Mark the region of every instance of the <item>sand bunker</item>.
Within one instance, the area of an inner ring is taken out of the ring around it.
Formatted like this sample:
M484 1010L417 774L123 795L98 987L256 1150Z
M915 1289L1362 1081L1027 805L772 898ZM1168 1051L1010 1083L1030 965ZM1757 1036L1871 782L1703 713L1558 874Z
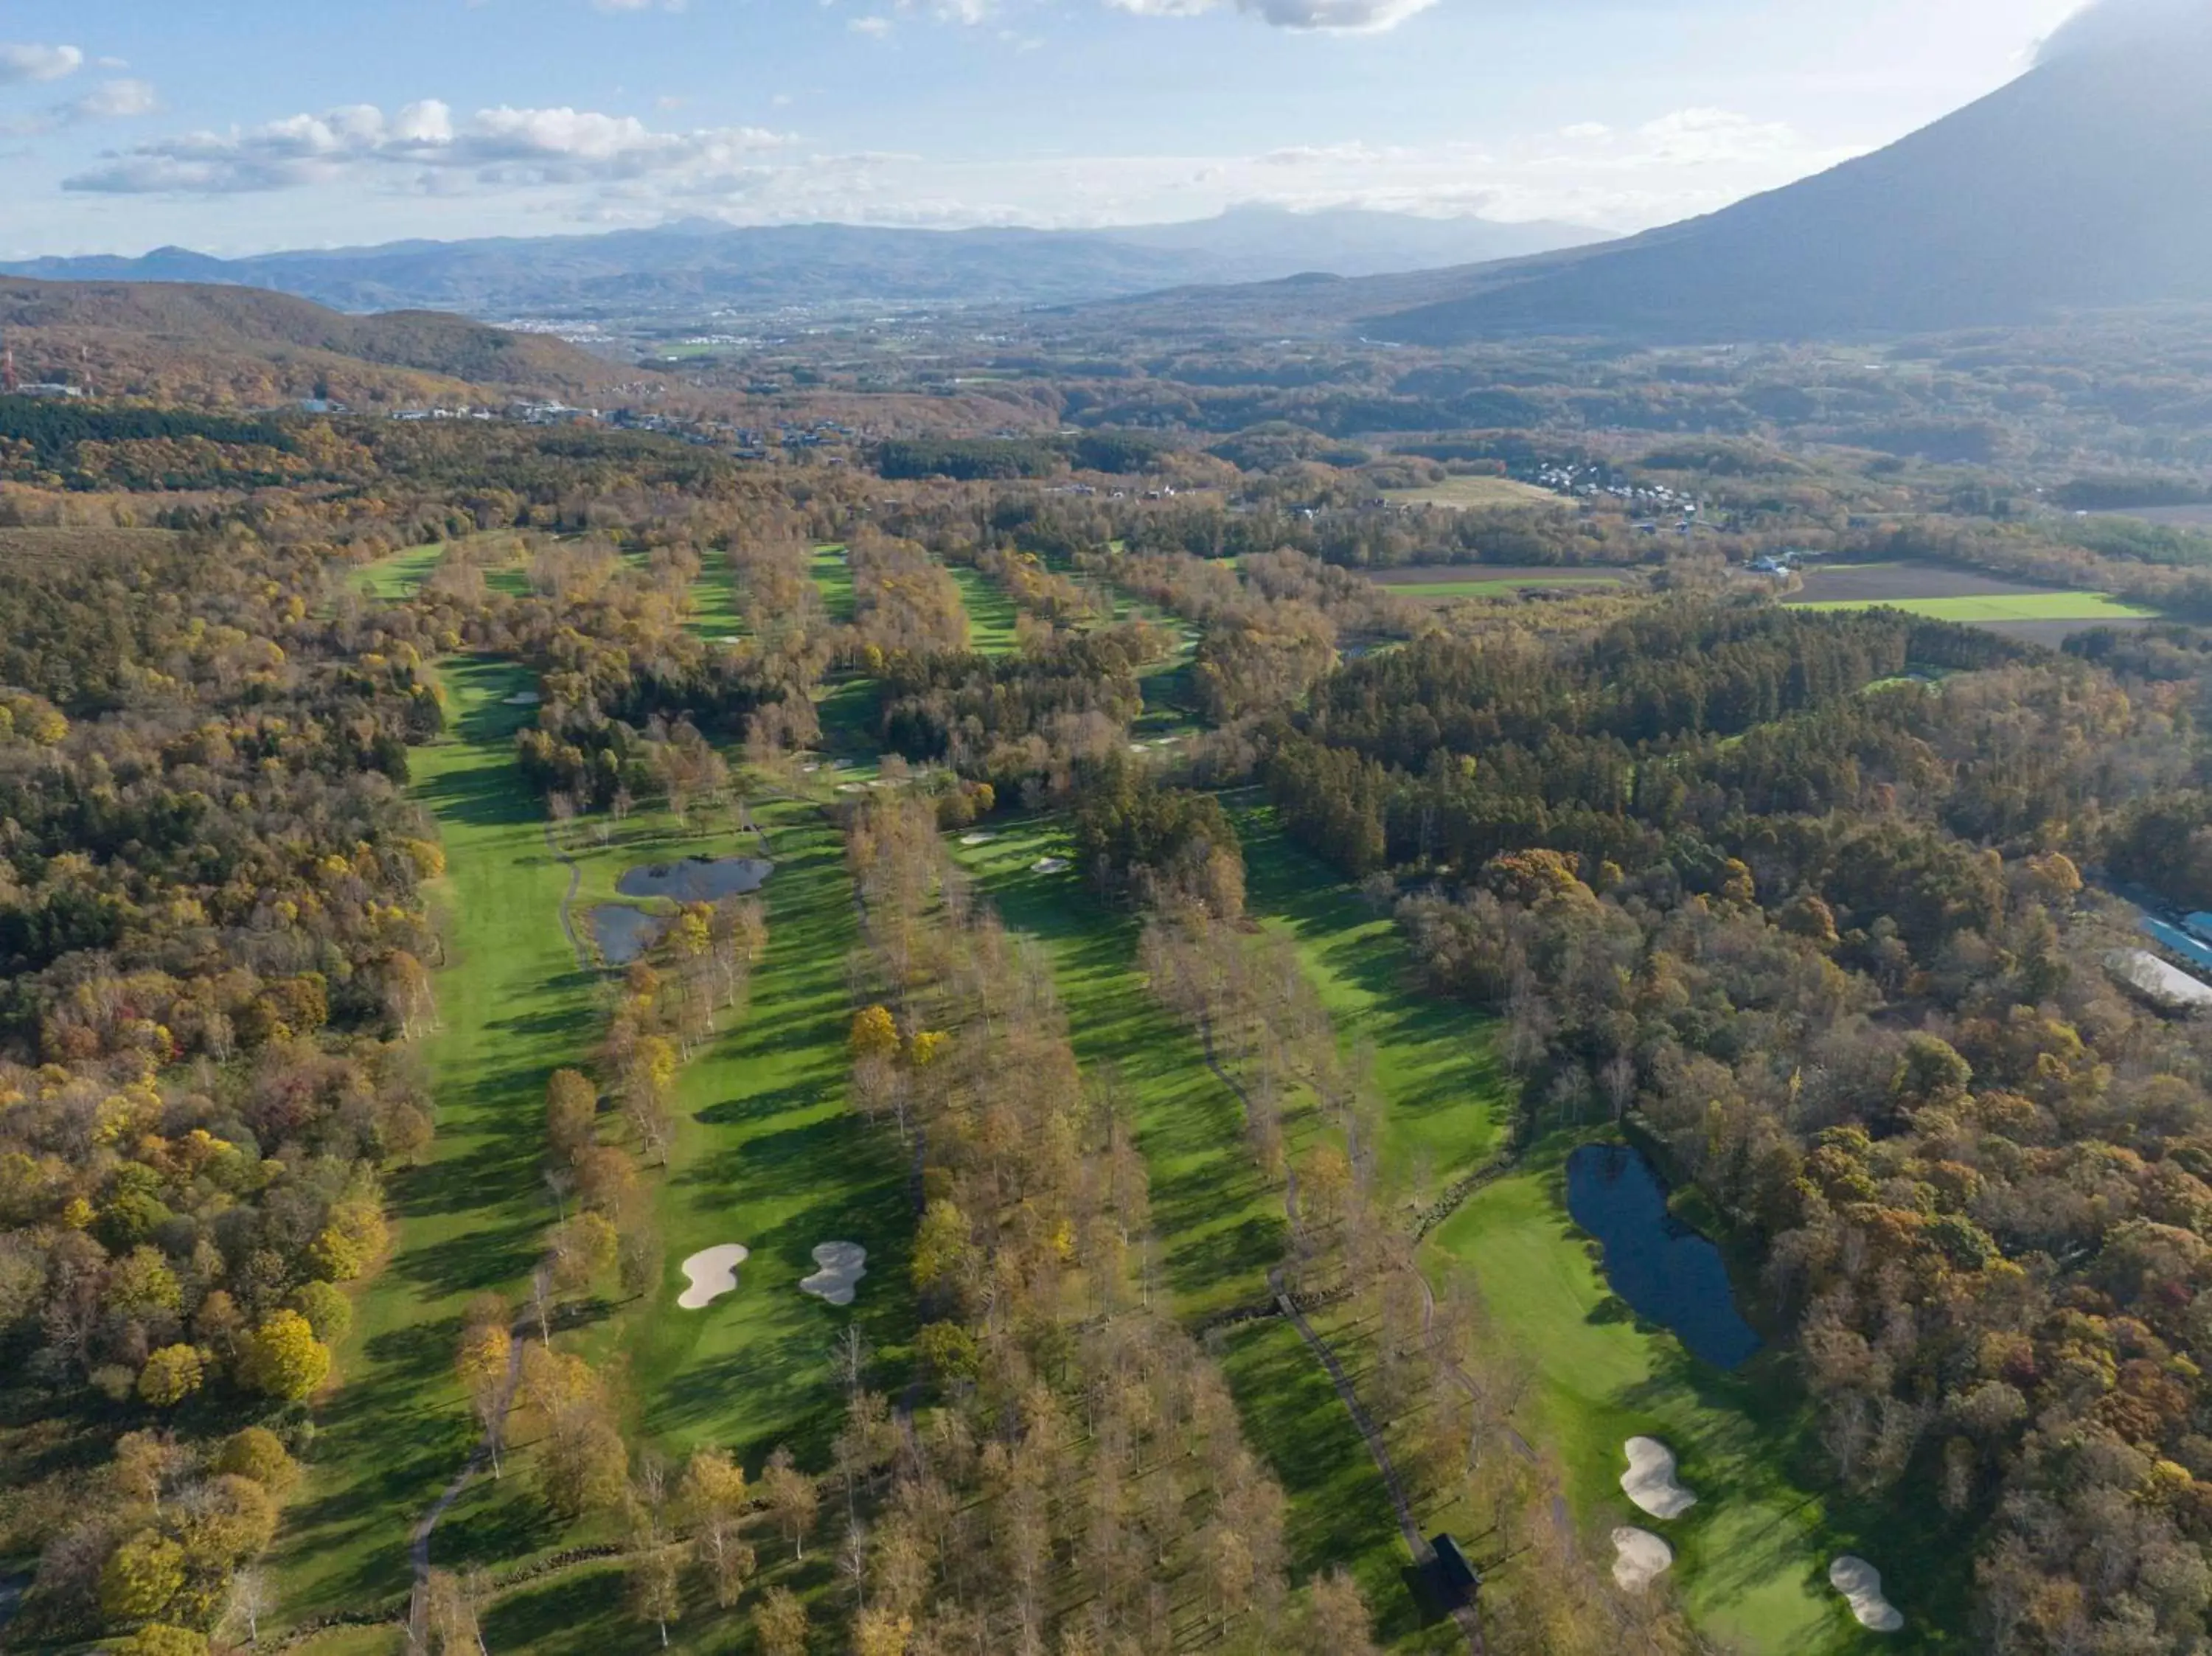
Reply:
M684 1260L681 1269L690 1284L677 1301L679 1307L689 1310L703 1309L721 1296L735 1291L738 1286L737 1268L749 1258L749 1250L742 1245L731 1244L708 1248Z
M541 705L542 695L538 691L522 691L504 699L504 705L514 707L532 707Z
M804 1292L816 1295L833 1306L844 1307L853 1304L858 1283L866 1275L867 1249L857 1244L838 1241L818 1245L811 1252L819 1270L803 1279L799 1286Z
M1677 1459L1665 1443L1653 1438L1638 1436L1628 1439L1623 1447L1629 1466L1620 1481L1623 1490L1644 1513L1660 1519L1674 1519L1696 1503L1697 1497L1676 1479Z
M836 791L839 794L854 795L866 792L867 789L866 785L859 783L846 783L838 786Z
M1032 871L1038 874L1053 875L1066 872L1072 865L1067 859L1056 857L1048 857L1039 860L1032 865Z
M726 896L748 895L758 891L773 871L774 864L763 860L740 858L695 858L678 863L632 869L622 877L616 888L621 895L635 898L667 897L679 902L714 902Z
M1611 1537L1618 1555L1612 1572L1618 1586L1630 1592L1642 1592L1670 1568L1674 1560L1673 1550L1666 1541L1650 1532L1630 1526L1615 1527Z
M610 966L625 966L641 958L658 942L665 928L662 919L626 905L607 904L595 907L589 914L590 929L603 960Z
M1845 1554L1833 1560L1828 1574L1832 1586L1845 1598L1856 1618L1864 1629L1880 1633L1892 1633L1902 1630L1905 1621L1901 1612L1883 1595L1881 1574L1866 1560Z
M994 834L985 832L973 832L962 836L960 842L963 846L974 847L993 843L997 837Z

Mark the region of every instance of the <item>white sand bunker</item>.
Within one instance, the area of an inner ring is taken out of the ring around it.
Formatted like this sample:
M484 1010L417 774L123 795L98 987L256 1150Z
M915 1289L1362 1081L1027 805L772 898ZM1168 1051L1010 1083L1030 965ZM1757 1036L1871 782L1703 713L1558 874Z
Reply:
M1626 1592L1641 1593L1658 1577L1670 1568L1674 1558L1672 1549L1665 1540L1650 1532L1631 1526L1620 1526L1612 1531L1612 1539L1618 1555L1612 1571L1617 1584Z
M1067 859L1056 857L1047 857L1037 861L1032 866L1032 872L1045 875L1054 875L1066 872L1072 865Z
M867 792L866 785L859 783L848 783L839 785L836 789L837 793L846 795L856 795Z
M819 1270L802 1280L799 1288L834 1306L844 1307L853 1304L858 1283L866 1274L867 1249L850 1242L836 1241L818 1245L811 1252Z
M960 842L963 846L974 847L993 843L997 837L994 834L985 832L973 832L962 836Z
M1905 1623L1904 1615L1883 1595L1881 1574L1868 1562L1854 1556L1844 1555L1832 1561L1828 1575L1832 1586L1845 1598L1857 1622L1869 1630L1884 1634L1900 1631Z
M514 707L532 707L541 705L542 695L538 691L522 691L504 699L504 705Z
M1644 1513L1660 1519L1674 1519L1696 1503L1697 1496L1678 1482L1676 1457L1664 1443L1654 1438L1639 1436L1628 1439L1623 1447L1629 1466L1620 1481L1623 1490Z
M735 1291L738 1286L737 1268L749 1258L749 1250L742 1245L731 1244L709 1248L687 1258L680 1267L690 1284L678 1300L678 1307L689 1310L703 1309L724 1295Z

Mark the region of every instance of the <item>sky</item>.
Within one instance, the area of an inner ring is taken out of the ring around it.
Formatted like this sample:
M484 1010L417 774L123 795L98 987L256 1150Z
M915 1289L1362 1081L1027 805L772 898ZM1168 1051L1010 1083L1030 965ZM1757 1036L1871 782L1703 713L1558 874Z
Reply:
M1246 202L1563 221L1623 233L1711 210L1891 142L2021 74L2081 0L0 0L0 259L181 246L222 255L410 239L569 234L706 216L739 224L825 221L936 227L1010 223L1068 227L1196 219Z

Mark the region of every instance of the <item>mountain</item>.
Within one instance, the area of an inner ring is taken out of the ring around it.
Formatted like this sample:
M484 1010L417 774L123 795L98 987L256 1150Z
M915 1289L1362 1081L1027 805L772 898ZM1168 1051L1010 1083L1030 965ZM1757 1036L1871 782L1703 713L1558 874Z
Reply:
M717 309L762 315L790 306L1037 305L1081 302L1194 283L1255 282L1316 270L1348 276L1475 261L1589 243L1600 233L1556 224L1501 225L1478 219L1434 220L1351 210L1308 214L1249 207L1195 223L1078 232L992 229L951 232L812 224L740 229L708 220L591 236L400 243L373 247L276 253L227 261L172 247L137 258L51 258L0 267L0 274L48 280L221 283L291 293L346 312L433 308L492 319L524 316L627 319L659 314L695 319Z
M1515 333L1591 334L1680 343L1911 332L2037 321L2066 311L2212 301L2212 11L2202 0L2106 0L2055 39L2035 69L1996 93L1886 149L1714 215L1595 248L1459 273L1448 296L1402 310L1393 289L1346 290L1338 300L1370 336L1432 345Z
M576 395L611 384L620 370L556 338L507 332L457 317L422 312L350 317L288 295L237 287L150 282L62 282L0 278L0 326L26 378L91 379L95 388L110 394L160 396L195 402L258 403L310 396L378 403L412 401L471 389Z

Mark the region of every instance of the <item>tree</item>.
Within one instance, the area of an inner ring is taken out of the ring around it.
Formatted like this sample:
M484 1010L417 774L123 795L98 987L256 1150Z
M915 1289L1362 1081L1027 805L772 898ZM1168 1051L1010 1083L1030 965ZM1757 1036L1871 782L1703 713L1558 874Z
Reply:
M313 1393L329 1375L331 1362L330 1350L317 1339L307 1319L293 1310L279 1310L270 1313L247 1341L241 1366L243 1378L247 1384L268 1395L289 1401L301 1400Z
M631 1612L638 1620L656 1624L663 1649L669 1645L668 1623L681 1617L683 1607L679 1570L676 1551L668 1546L647 1545L632 1553L628 1567L628 1600Z
M549 1143L556 1159L573 1164L593 1142L598 1109L598 1089L587 1077L572 1067L556 1071L547 1083L547 1129Z
M147 1625L114 1647L118 1656L209 1656L210 1644L206 1635L188 1629L158 1623Z
M773 1588L752 1613L755 1630L763 1656L806 1656L810 1628L806 1611L799 1598L787 1588Z
M820 1495L813 1480L798 1471L787 1449L779 1448L771 1457L762 1479L762 1492L780 1527L793 1546L795 1557L804 1559L804 1542L817 1520Z
M871 1005L854 1015L848 1039L850 1055L856 1060L872 1057L884 1059L895 1059L902 1046L895 1019L889 1010L880 1005Z
M147 1621L159 1615L184 1586L187 1556L182 1545L153 1531L143 1531L124 1541L109 1557L99 1575L98 1597L101 1615L111 1626Z
M226 1441L213 1464L216 1471L251 1478L274 1494L282 1495L297 1480L298 1468L276 1435L264 1428L249 1426Z
M854 1656L906 1656L913 1630L912 1617L903 1614L895 1616L884 1610L862 1611L854 1627Z
M179 1344L161 1348L149 1357L137 1380L139 1398L155 1408L172 1409L199 1391L203 1380L203 1363L198 1351L193 1346Z
M271 1582L267 1572L256 1567L241 1570L232 1581L228 1616L230 1620L245 1623L248 1645L258 1645L259 1620L275 1608L276 1601Z
M458 1375L470 1398L471 1409L483 1429L491 1454L495 1480L501 1477L501 1424L507 1402L513 1361L513 1338L503 1322L482 1323L465 1330L456 1364Z

